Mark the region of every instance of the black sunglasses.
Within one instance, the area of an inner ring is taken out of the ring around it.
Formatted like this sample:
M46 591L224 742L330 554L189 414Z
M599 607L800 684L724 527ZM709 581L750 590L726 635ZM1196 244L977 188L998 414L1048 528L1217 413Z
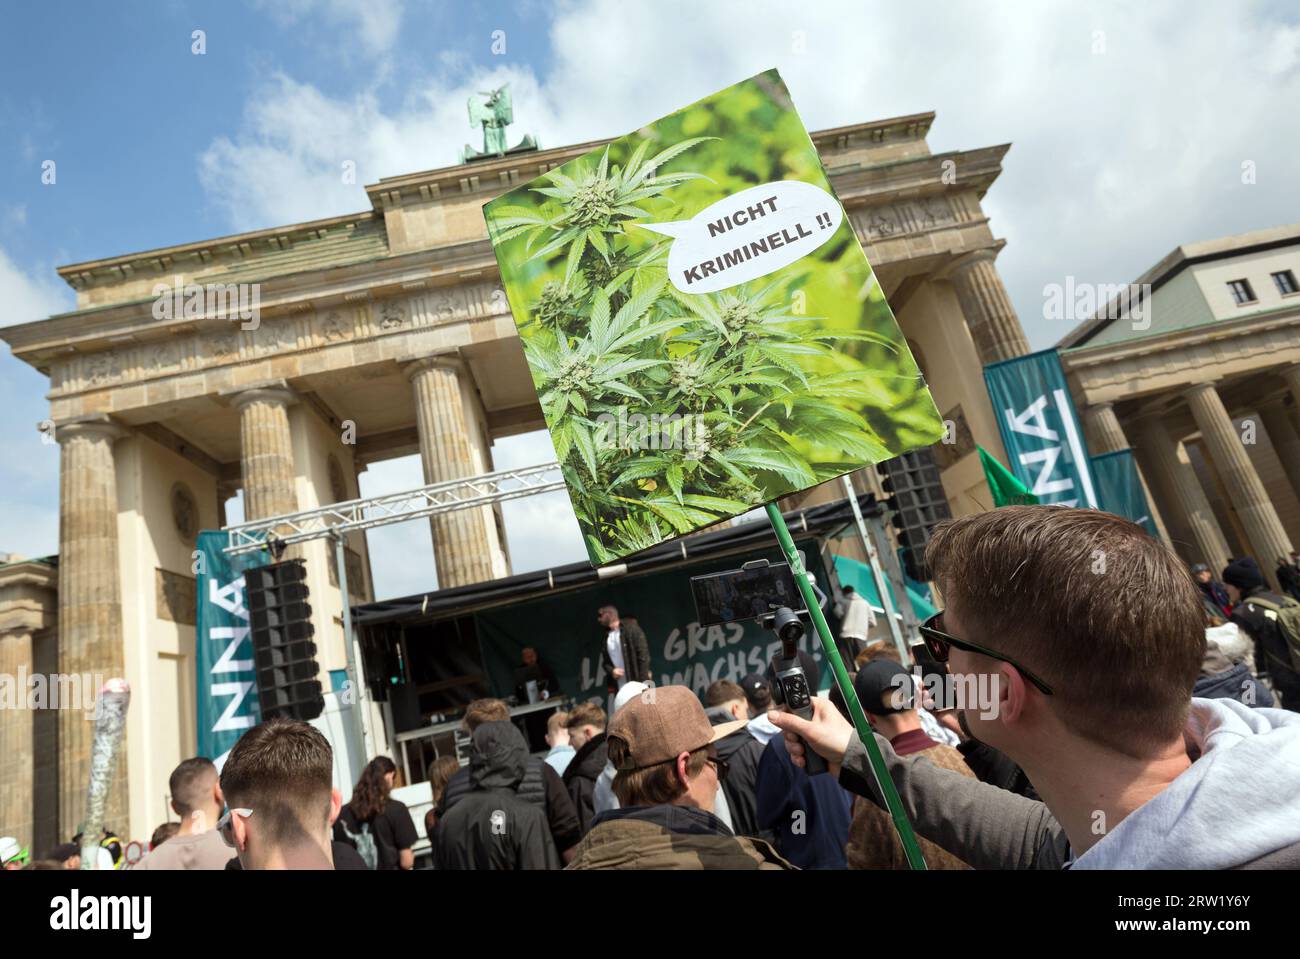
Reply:
M729 771L729 763L716 755L709 755L706 761L715 766L716 771L719 782L725 781Z
M995 651L971 642L954 637L942 631L943 613L941 610L928 618L919 628L928 652L937 662L948 663L949 648L954 646L965 651L983 654L999 661L1005 662L1017 669L1022 675L1044 694L1049 695L1053 693L1051 687L1034 673L1011 658Z

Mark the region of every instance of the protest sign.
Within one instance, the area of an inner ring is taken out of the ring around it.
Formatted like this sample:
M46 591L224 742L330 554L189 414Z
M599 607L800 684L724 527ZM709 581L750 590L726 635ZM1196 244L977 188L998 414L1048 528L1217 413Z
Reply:
M944 426L848 218L831 188L811 139L775 70L737 84L570 161L485 205L487 226L546 421L592 564L603 564L941 438Z

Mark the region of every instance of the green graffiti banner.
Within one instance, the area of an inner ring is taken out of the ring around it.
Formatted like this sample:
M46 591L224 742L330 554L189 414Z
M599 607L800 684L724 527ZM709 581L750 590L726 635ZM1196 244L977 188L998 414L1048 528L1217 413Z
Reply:
M699 695L716 679L738 680L750 673L763 673L780 644L773 633L748 622L700 628L689 584L689 577L738 567L745 561L760 558L781 562L780 549L680 566L672 570L633 577L590 588L476 613L475 622L492 693L505 697L514 691L514 673L525 647L535 647L542 662L554 671L562 692L581 700L606 700L606 685L600 659L606 632L596 623L597 608L608 603L618 608L621 617L635 619L647 636L655 683L689 686ZM827 574L813 539L796 544L806 553L809 573L827 591ZM829 688L831 676L815 636L805 635L802 646L822 668L821 688ZM828 606L828 620L836 631L839 624Z

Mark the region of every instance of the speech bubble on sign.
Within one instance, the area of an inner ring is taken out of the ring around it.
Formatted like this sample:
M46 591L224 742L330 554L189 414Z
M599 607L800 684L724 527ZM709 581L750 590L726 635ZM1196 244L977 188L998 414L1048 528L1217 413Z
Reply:
M671 237L674 241L668 257L668 275L674 286L682 292L695 294L716 292L762 277L806 256L831 239L843 220L843 209L834 196L819 187L803 181L781 180L747 188L707 207L688 220L653 223L638 221L631 225Z

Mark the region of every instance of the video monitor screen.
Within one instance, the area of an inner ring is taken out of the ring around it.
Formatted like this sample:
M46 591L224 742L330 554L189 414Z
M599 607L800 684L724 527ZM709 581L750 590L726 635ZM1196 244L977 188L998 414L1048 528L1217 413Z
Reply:
M691 584L699 625L706 626L753 619L785 606L797 613L806 612L805 605L796 585L788 563L779 563L764 567L720 572L691 578Z

